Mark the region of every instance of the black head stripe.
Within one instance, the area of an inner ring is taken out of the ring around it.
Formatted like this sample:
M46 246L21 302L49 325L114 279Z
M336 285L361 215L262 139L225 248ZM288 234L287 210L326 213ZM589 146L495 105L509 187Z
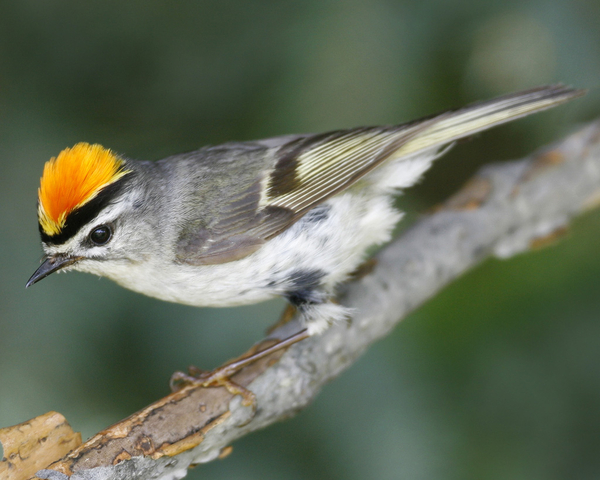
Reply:
M39 224L39 228L42 241L47 244L55 245L59 245L63 244L70 239L86 224L95 217L108 205L122 192L130 178L133 172L130 172L115 182L105 187L90 201L78 208L74 210L66 217L66 221L60 233L53 235L47 235Z

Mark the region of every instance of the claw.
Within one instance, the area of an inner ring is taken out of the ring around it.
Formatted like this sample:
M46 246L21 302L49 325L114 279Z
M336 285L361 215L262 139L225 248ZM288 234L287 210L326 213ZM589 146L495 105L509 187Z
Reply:
M194 366L190 366L187 373L179 371L175 372L171 377L169 384L172 391L176 392L187 386L191 385L200 386L205 388L220 387L224 387L233 395L240 395L242 398L242 405L248 407L252 407L252 415L248 421L241 426L245 425L253 418L256 411L256 397L254 393L242 386L232 381L231 377L242 369L258 360L275 352L288 347L308 337L306 329L297 333L266 348L247 357L233 361L212 371L206 371Z
M227 369L228 365L226 365L213 371L206 371L194 366L189 366L187 374L180 371L175 372L171 377L169 384L172 392L176 392L189 385L197 385L205 388L224 387L227 391L233 395L241 395L243 407L252 407L252 414L246 423L239 425L239 427L244 426L251 421L256 412L257 406L256 397L254 393L242 386L230 380L227 374L231 374L229 369Z
M192 375L185 373L181 371L175 371L172 375L169 381L169 386L172 392L177 392L184 388L185 386L197 384L198 382L198 378Z

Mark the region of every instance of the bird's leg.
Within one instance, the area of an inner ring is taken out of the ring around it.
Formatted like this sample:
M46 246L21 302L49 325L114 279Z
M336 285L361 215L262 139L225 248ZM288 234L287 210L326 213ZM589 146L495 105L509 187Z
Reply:
M373 272L373 271L377 264L377 258L369 258L359 265L350 275L348 279L348 282L356 281L361 279Z
M297 307L289 302L285 308L281 315L279 320L277 322L267 329L267 335L271 334L274 331L280 327L286 324L293 319L297 312Z
M256 399L254 394L244 387L231 381L230 377L249 365L271 354L288 347L304 339L309 337L308 330L304 329L272 345L246 357L235 360L220 367L212 371L204 371L195 367L190 367L188 374L181 372L175 372L172 376L170 382L171 391L177 391L188 385L198 385L204 387L217 387L224 386L231 394L242 396L242 404L245 406L252 406L255 411L256 405Z
M194 366L189 366L187 374L180 371L176 372L171 376L170 385L172 391L177 391L187 385L199 385L203 387L215 387L222 386L228 390L232 395L240 395L242 398L242 405L247 406L252 406L254 411L256 408L256 400L255 396L251 391L232 381L227 377L219 378L215 380L210 380L214 375L218 373L219 369L212 371L206 371ZM228 366L226 365L220 368Z

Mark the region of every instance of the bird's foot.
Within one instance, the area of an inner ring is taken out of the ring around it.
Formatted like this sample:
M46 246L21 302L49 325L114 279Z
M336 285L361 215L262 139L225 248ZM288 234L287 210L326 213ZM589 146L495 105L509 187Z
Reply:
M176 392L188 386L199 386L207 388L216 387L224 387L233 395L240 395L242 398L242 405L247 406L251 406L253 410L253 415L256 410L256 397L254 393L231 380L231 377L247 366L271 354L288 347L310 336L305 329L293 335L259 351L233 361L218 368L212 371L205 371L193 366L189 367L187 374L183 372L176 372L171 376L170 385L172 391Z
M179 371L175 372L171 377L170 382L170 387L173 392L179 391L186 386L191 385L201 386L206 388L215 387L225 387L227 391L233 395L240 395L242 398L242 405L247 407L251 406L254 412L256 409L256 398L253 392L234 382L230 378L237 370L232 371L229 367L232 364L228 364L211 371L202 370L194 366L190 366L187 373ZM243 368L239 366L238 370Z

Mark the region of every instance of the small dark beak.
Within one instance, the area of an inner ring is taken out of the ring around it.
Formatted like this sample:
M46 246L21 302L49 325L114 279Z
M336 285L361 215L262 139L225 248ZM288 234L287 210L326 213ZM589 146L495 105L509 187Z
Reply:
M34 273L28 281L26 285L26 288L38 282L52 273L75 263L81 259L81 257L71 257L60 255L55 255L53 256L48 256Z

